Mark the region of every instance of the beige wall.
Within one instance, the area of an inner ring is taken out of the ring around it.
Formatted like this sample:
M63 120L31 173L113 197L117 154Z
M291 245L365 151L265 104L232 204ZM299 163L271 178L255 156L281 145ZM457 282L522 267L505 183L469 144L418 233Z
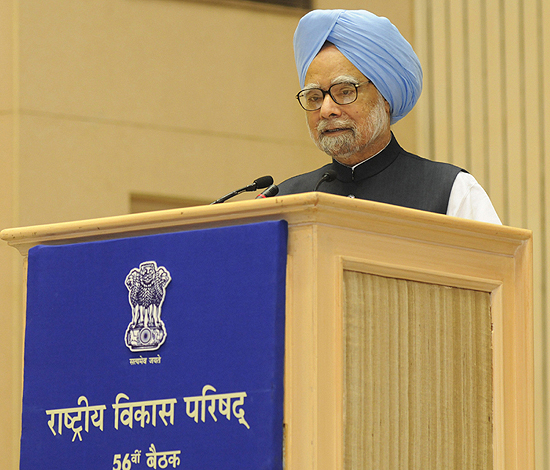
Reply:
M6 467L11 470L16 468L17 456L14 452L18 445L20 410L22 346L22 309L19 303L21 296L21 272L17 269L21 261L13 252L14 250L2 244L0 248L0 323L3 327L3 362L0 366L0 445L4 450L1 455ZM0 0L0 79L0 201L0 225L18 224L16 200L17 190L17 146L18 122L14 96L16 89L15 73L17 53L15 49L13 8L10 1Z
M301 114L294 101L283 99L296 88L291 47L280 47L281 38L291 38L297 16L179 1L123 0L89 1L59 0L55 2L20 2L20 24L21 186L20 190L21 224L31 224L125 213L128 209L128 194L132 191L199 197L209 200L266 172L280 178L314 162L313 150L302 130ZM281 164L282 159L291 160L291 168Z
M130 210L130 194L139 193L175 198L210 201L267 173L278 182L294 174L321 166L329 159L314 148L306 131L303 113L293 98L299 88L292 53L292 36L301 13L284 9L229 5L219 2L167 0L0 0L0 228L123 214ZM390 1L384 0L317 0L319 8L365 8L390 18L418 50L425 70L425 90L417 109L393 129L403 147L430 157L466 165L488 188L505 223L534 229L539 251L543 248L539 233L545 233L544 204L532 195L534 190L548 197L540 183L522 200L522 187L516 184L516 155L528 155L521 146L509 150L510 161L507 179L502 171L504 157L499 146L504 137L489 135L496 147L482 146L483 163L469 156L463 146L464 130L449 141L452 113L430 94L434 84L448 83L449 66L443 68L443 79L432 65L465 63L464 55L442 47L450 42L436 42L425 33L440 23L439 33L457 25L441 23L450 13L435 7L442 2L423 0ZM0 245L0 322L4 327L6 361L0 363L0 443L6 469L16 469L19 435L22 326L20 260L14 250ZM543 365L547 365L548 326L543 320L545 266L537 264L538 378L544 378ZM537 400L540 416L548 416L548 386L539 382ZM538 428L539 463L548 458L543 441L546 421L539 417ZM466 95L474 104L476 87L472 85L467 93L452 95L456 106ZM501 2L487 0L487 18L497 11ZM479 40L475 21L465 29L474 42ZM541 165L529 157L525 162L534 176ZM496 101L491 107L491 118L496 112L507 118ZM531 97L530 105L537 102L538 92L519 94ZM528 210L514 210L517 197ZM520 55L518 50L508 61L510 68ZM542 0L525 0L525 4L542 5ZM501 78L510 71L498 69ZM439 150L453 148L452 155ZM437 147L430 146L437 134ZM517 96L509 94L510 105ZM471 122L480 123L479 114Z

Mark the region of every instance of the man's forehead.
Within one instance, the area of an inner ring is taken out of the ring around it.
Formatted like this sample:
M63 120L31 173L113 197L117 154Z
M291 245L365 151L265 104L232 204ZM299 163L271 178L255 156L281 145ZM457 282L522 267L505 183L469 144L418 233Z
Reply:
M366 78L359 69L340 52L334 45L321 49L308 68L305 78L305 86L316 85L329 86L342 80L343 76L347 77L349 82L350 78L358 83L362 81Z
M347 74L344 74L328 79L328 86L330 86L341 83L350 83L359 84L362 80L355 76ZM318 81L306 82L305 89L316 88L321 88L325 84ZM322 81L325 82L325 80Z

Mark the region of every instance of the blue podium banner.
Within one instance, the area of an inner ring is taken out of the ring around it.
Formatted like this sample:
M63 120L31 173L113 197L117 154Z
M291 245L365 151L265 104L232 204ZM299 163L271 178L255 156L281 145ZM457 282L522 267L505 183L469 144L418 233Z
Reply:
M21 452L21 469L92 470L128 470L176 468L184 470L253 470L282 469L284 325L287 228L285 220L246 225L59 246L36 246L29 251L29 258Z

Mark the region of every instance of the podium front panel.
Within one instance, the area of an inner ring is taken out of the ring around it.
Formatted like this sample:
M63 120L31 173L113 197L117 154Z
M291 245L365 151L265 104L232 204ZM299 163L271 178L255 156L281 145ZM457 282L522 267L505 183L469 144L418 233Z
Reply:
M489 293L345 270L344 275L345 305L345 412L344 434L345 468L360 470L372 469L387 470L402 468L413 470L472 468L488 470L493 469L493 399L492 325Z
M36 246L29 251L21 459L21 470L53 468L57 470L166 468L207 469L233 468L254 470L282 468L284 326L287 223L281 220L247 225L56 246Z

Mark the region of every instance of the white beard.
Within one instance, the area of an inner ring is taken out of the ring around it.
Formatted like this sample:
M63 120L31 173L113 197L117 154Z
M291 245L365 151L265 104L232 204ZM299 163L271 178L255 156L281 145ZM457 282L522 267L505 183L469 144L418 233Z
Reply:
M355 121L345 118L338 118L331 120L323 120L318 123L317 128L317 138L310 129L310 135L320 150L332 157L342 162L366 148L374 142L387 128L389 121L385 106L385 99L379 94L377 103L371 110L368 116L359 124ZM328 128L340 128L340 127L348 129L351 131L340 135L334 136L322 132Z

